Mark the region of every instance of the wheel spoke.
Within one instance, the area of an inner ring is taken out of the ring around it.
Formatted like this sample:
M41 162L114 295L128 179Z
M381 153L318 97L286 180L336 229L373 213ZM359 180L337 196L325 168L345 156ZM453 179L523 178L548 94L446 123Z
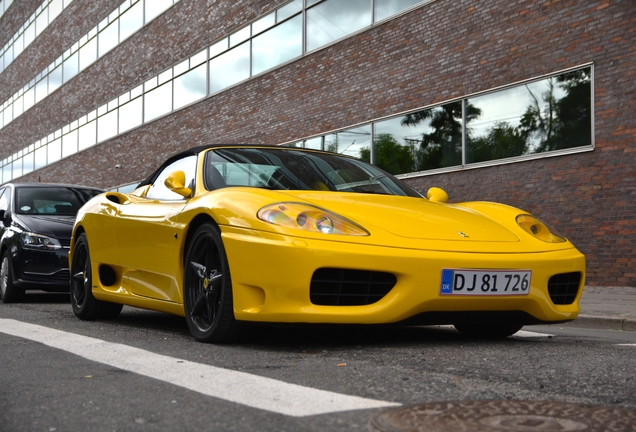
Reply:
M206 268L205 266L195 262L191 262L190 264L199 278L202 280L204 280L206 276Z

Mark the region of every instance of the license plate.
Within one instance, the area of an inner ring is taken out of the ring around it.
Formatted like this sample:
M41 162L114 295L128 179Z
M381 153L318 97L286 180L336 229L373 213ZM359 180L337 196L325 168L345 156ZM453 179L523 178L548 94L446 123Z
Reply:
M527 270L482 270L460 269L442 269L442 280L440 292L443 295L508 296L522 296L528 294L531 280L531 271Z

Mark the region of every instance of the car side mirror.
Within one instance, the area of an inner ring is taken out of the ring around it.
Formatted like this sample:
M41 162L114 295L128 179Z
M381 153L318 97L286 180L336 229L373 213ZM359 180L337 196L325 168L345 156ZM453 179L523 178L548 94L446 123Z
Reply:
M449 198L448 195L443 189L435 187L431 187L428 191L426 196L431 202L447 203Z
M185 187L185 173L182 171L174 171L168 175L164 182L165 186L170 190L184 197L185 198L189 198L192 194L192 189Z

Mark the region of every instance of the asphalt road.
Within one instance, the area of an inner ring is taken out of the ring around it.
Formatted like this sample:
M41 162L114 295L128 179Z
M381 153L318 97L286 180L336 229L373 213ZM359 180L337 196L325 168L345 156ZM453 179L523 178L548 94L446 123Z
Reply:
M234 345L208 345L195 342L190 336L183 318L125 307L120 317L112 321L81 322L73 315L67 296L41 294L29 295L24 303L0 306L0 431L310 431L377 430L381 416L409 407L445 401L546 401L551 404L577 404L636 413L636 333L557 326L527 327L529 331L503 341L469 341L448 327L353 327L331 326L309 327L272 326L252 328L246 340Z

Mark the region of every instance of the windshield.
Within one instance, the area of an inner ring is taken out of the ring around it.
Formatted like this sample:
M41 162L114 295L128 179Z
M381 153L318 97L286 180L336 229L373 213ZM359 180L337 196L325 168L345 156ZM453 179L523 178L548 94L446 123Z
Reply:
M57 187L33 187L29 186L16 188L16 204L15 209L17 214L39 214L65 216L75 216L80 207L93 197L102 192L96 189L88 189L84 188L56 186Z
M232 186L244 186L270 189L335 191L422 197L420 194L396 178L374 166L356 159L333 154L287 149L273 149L243 148L231 149L226 148L209 151L206 156L205 173L205 186L209 190Z

